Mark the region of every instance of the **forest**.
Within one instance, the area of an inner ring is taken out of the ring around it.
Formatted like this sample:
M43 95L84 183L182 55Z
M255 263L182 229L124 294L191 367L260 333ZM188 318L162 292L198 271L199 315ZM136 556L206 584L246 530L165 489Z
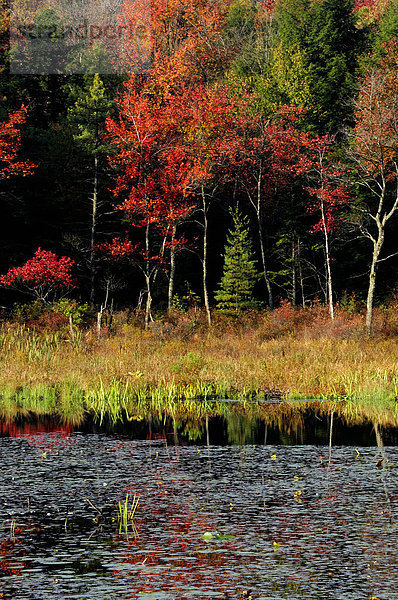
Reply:
M337 600L397 600L398 484L398 0L0 0L0 600L198 600Z
M31 318L40 306L57 305L60 312L121 309L140 315L147 328L159 315L174 311L201 310L211 325L214 313L241 317L250 310L272 310L279 306L307 307L323 304L333 320L337 306L362 309L368 333L372 332L375 306L392 304L397 291L398 133L398 0L188 0L153 0L150 6L128 0L118 3L118 20L147 19L141 61L136 47L125 45L117 63L101 38L93 35L83 52L78 43L64 47L55 34L45 40L51 55L62 54L60 63L26 64L26 57L9 34L19 13L28 10L23 2L3 3L1 14L0 134L1 220L0 284L3 318ZM28 19L41 31L56 30L62 3L30 2ZM96 18L109 6L98 3Z

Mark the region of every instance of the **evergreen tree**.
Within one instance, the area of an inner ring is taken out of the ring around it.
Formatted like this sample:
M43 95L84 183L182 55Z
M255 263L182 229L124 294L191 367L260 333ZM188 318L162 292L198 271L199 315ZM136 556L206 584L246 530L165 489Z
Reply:
M247 217L243 216L238 209L231 211L233 221L233 225L228 234L224 257L224 270L219 288L215 294L215 298L217 302L217 308L222 312L232 314L238 314L245 309L255 307L256 303L253 298L253 289L256 282L259 277L253 257L253 253L251 241L249 237L248 221Z
M304 86L309 86L309 90L304 89L302 95L312 99L307 118L309 128L318 133L336 132L352 116L347 108L348 101L353 95L358 54L362 41L361 32L356 29L353 11L354 5L353 0L280 0L276 6L276 18L279 42L278 56L279 60L291 61L290 53L299 58L301 78Z
M92 161L93 177L93 189L91 197L91 220L90 243L90 303L94 304L95 294L96 265L95 252L95 247L97 235L97 227L103 203L99 197L99 179L101 168L100 159L105 156L107 149L103 141L103 135L105 127L105 121L112 111L112 101L108 98L106 89L99 75L95 74L90 85L76 101L74 106L68 110L69 121L77 126L77 131L75 137Z

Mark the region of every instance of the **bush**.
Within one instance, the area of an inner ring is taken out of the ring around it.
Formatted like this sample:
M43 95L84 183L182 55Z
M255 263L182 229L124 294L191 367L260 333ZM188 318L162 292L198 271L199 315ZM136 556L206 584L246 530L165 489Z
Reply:
M69 321L69 317L72 316L72 321L75 326L87 326L91 325L95 318L95 313L88 304L80 304L75 300L62 299L52 304L50 308L53 312L63 314Z
M88 304L80 304L76 301L64 299L49 305L39 300L30 303L22 304L15 304L11 312L11 320L24 325L29 328L53 331L64 328L69 324L69 318L72 314L72 321L75 326L83 327L92 325L95 316Z
M21 324L25 324L31 321L36 321L48 310L48 306L43 302L39 300L34 301L29 303L15 303L11 310L10 316L11 320Z

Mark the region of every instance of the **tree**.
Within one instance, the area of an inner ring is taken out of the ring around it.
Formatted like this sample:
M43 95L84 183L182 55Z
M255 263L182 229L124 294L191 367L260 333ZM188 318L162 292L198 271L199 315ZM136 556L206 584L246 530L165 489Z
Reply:
M386 5L386 0L380 1L373 3L372 9L377 11L375 16L376 22L376 26L374 27L373 52L373 58L379 59L385 55L385 45L389 42L398 37L398 0L389 0ZM382 14L376 14L380 12Z
M236 99L229 95L225 86L219 85L207 86L197 86L183 93L175 104L182 135L182 144L189 161L189 169L188 176L190 189L198 195L198 210L201 214L203 231L201 260L202 268L203 297L209 325L211 325L211 314L207 280L208 274L208 217L210 205L217 191L231 176L229 168L241 142L238 131L240 124L237 114Z
M96 258L95 251L97 240L97 229L98 223L104 203L99 196L99 177L101 169L100 161L107 149L103 139L106 118L110 115L113 103L107 96L105 88L99 75L95 74L91 84L84 94L77 99L73 107L68 110L69 121L77 125L78 132L74 137L82 146L93 162L93 177L91 203L90 253L89 265L90 273L90 303L94 304L96 277Z
M354 8L360 27L371 24L374 25L374 23L379 21L385 17L385 15L394 4L394 0L355 0Z
M194 85L219 79L235 52L234 44L226 38L224 30L231 0L221 0L215 3L210 0L154 0L149 6L147 0L124 0L122 7L121 21L128 26L139 19L145 26L150 22L150 31L146 33L142 54L150 56L152 81L156 83L161 82L163 87L172 90L180 87L182 82ZM137 72L137 46L134 42L131 49L127 42L124 54L124 61L126 72ZM151 41L151 48L147 45Z
M189 161L184 149L177 145L166 149L164 153L161 167L159 170L159 185L162 192L163 201L165 205L164 216L165 221L162 227L170 234L167 243L169 251L170 261L168 295L168 311L170 312L172 308L175 284L176 264L176 257L178 252L188 245L185 236L180 233L179 228L194 211L195 205L191 198L192 194L189 191Z
M110 160L112 165L118 169L114 191L116 197L124 196L124 200L115 207L123 212L130 227L138 233L138 243L133 243L129 246L114 239L115 255L117 248L128 249L129 253L135 256L134 263L144 276L146 298L145 323L147 328L151 317L152 289L160 271L166 268L166 252L170 249L172 268L170 275L169 298L170 305L173 293L176 250L181 243L177 228L193 209L185 192L187 181L186 173L187 165L183 149L176 144L178 137L175 112L172 105L174 96L154 95L133 76L126 84L125 93L116 101L120 112L118 121L108 118L107 123L108 136L116 151Z
M309 89L303 89L303 95L309 95L312 102L306 117L308 126L317 133L335 133L351 116L347 107L354 88L354 77L357 61L358 52L361 42L361 32L355 28L354 4L353 0L277 0L275 12L280 47L279 52L286 53L286 59L289 60L289 49L293 48L295 53L300 52L300 66L303 85Z
M381 258L386 232L386 227L398 211L398 65L397 42L392 42L386 49L387 55L380 60L377 67L368 71L364 79L355 108L356 125L350 135L351 144L348 150L348 156L354 169L353 180L365 190L359 204L359 225L362 232L372 245L372 255L370 267L367 301L366 328L371 335L373 324L373 310L377 268L379 264L395 254Z
M266 211L276 194L289 186L296 176L309 170L311 163L309 152L312 146L312 137L296 128L298 119L297 112L289 107L282 107L270 122L265 116L241 113L243 128L246 136L240 150L241 158L237 165L240 182L255 213L261 257L262 273L268 296L268 304L272 311L274 305L272 288L268 270L268 262L266 254L264 223Z
M0 286L4 287L13 288L33 296L42 301L47 302L54 299L57 294L61 294L67 290L75 287L75 283L72 275L72 269L74 264L73 260L65 256L59 257L53 252L43 250L39 247L31 259L26 262L23 266L10 268L6 274L0 276Z
M253 291L255 284L259 277L259 274L256 268L249 231L249 225L248 218L240 213L238 208L231 212L234 226L230 229L225 249L223 274L219 288L215 294L215 298L217 302L217 309L221 312L237 315L247 308L252 308L257 305L253 298Z
M329 136L322 136L314 140L314 153L313 164L310 170L313 186L308 189L312 201L308 207L309 211L320 216L317 222L312 228L312 232L321 231L324 239L325 261L326 265L327 297L331 319L334 319L334 309L330 238L331 234L341 223L341 217L340 213L343 206L348 204L349 196L341 183L342 171L330 161L331 150L334 140Z
M25 176L31 174L35 166L29 160L18 160L18 155L21 145L21 134L20 127L25 123L27 110L24 104L19 110L9 113L7 121L0 122L0 180L7 179L13 175L18 175Z

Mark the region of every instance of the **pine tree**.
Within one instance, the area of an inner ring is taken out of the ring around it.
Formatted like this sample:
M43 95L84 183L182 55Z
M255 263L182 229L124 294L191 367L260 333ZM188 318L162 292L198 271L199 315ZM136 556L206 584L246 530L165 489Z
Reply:
M68 117L70 122L78 127L75 137L92 161L93 171L93 190L91 198L91 208L90 259L90 303L94 304L95 294L96 265L95 254L95 248L97 233L97 226L102 202L99 198L99 179L101 167L100 159L105 156L107 149L103 141L103 136L106 118L111 114L113 102L107 97L107 91L99 75L95 74L87 90L83 90L72 108L68 109Z
M238 209L231 211L233 221L233 225L228 234L224 257L224 268L222 277L219 288L215 294L215 298L217 302L217 309L226 314L238 314L246 309L255 307L256 303L253 298L253 288L259 276L253 257L253 253L251 241L249 237L249 226L247 217L242 215Z

